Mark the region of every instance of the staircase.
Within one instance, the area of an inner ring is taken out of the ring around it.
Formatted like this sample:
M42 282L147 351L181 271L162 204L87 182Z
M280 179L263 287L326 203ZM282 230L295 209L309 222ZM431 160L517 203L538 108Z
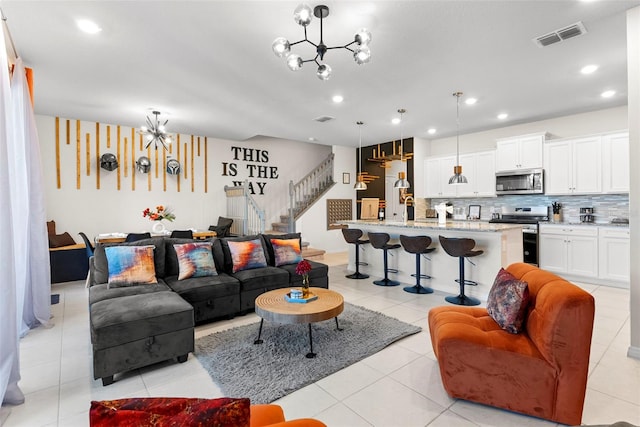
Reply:
M247 182L237 187L225 187L227 198L227 216L234 219L234 224L237 228L232 228L232 232L239 235L255 234L259 233L276 234L295 233L295 221L299 218L329 190L335 183L333 179L334 173L334 154L332 153L297 183L289 182L289 207L286 213L280 216L280 221L272 224L272 230L266 231L264 223L265 214L257 205L247 190ZM325 251L308 247L308 242L302 242L302 256L306 259L322 259Z

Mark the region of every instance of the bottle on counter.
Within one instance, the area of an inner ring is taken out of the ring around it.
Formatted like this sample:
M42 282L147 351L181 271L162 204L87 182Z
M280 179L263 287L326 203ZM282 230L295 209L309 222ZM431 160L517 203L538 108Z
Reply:
M385 216L385 213L383 208L380 208L378 213L378 217L379 221L383 221Z

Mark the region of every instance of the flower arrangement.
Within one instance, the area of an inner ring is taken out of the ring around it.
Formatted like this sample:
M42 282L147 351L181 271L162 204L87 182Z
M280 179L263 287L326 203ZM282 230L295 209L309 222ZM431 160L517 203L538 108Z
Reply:
M176 219L175 215L170 208L160 205L156 207L155 211L153 211L149 208L146 208L143 212L143 217L148 217L152 221L159 221L163 220L172 221Z
M295 270L296 274L303 276L303 278L306 277L308 278L308 275L312 268L310 263L307 260L303 259L297 265Z

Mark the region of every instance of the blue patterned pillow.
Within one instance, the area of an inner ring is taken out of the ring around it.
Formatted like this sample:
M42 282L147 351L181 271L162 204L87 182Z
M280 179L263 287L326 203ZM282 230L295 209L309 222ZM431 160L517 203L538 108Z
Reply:
M267 266L265 255L260 239L254 239L256 240L244 241L227 241L233 264L232 271L233 273L244 270L265 267Z
M499 325L503 329L510 333L517 334L522 330L525 317L530 298L528 287L528 283L517 279L509 272L501 268L489 293L487 304L487 312Z
M275 266L278 266L291 264L295 264L303 259L301 254L300 241L299 239L270 239L274 254L275 262Z
M201 277L218 275L215 266L212 254L212 246L211 242L192 242L194 243L176 244L173 245L176 251L179 267L178 281L192 277Z
M147 246L114 246L105 248L105 252L109 274L108 279L108 287L117 286L117 285L124 286L138 284L152 284L157 283L155 272L154 257L154 245Z

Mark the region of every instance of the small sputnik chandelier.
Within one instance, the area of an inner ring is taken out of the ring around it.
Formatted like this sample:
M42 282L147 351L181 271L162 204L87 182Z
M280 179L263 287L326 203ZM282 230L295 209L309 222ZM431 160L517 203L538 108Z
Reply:
M159 111L152 111L152 115L156 116L152 119L147 115L146 120L147 126L143 126L140 128L140 132L145 138L146 142L145 149L154 143L154 148L157 150L160 143L165 150L168 150L168 147L172 142L171 136L166 132L165 126L169 120L166 120L161 124L158 117L160 113Z
M323 21L329 14L329 8L325 5L314 6L313 15L320 19L320 42L317 44L309 40L307 36L307 27L312 20L312 11L310 7L304 4L300 4L294 11L294 18L295 22L304 28L304 39L292 43L284 37L279 37L275 39L272 45L272 49L275 55L279 57L286 57L287 66L293 71L297 71L307 62L314 62L318 66L316 74L320 80L327 80L331 76L332 68L327 64L322 62L328 50L337 49L346 49L353 53L354 61L358 64L364 64L370 61L371 54L369 46L371 39L371 33L364 28L360 29L354 36L354 40L344 45L331 47L326 46L323 39ZM313 58L304 60L300 55L291 53L291 47L304 41L315 48L316 54ZM350 47L355 44L354 48Z

